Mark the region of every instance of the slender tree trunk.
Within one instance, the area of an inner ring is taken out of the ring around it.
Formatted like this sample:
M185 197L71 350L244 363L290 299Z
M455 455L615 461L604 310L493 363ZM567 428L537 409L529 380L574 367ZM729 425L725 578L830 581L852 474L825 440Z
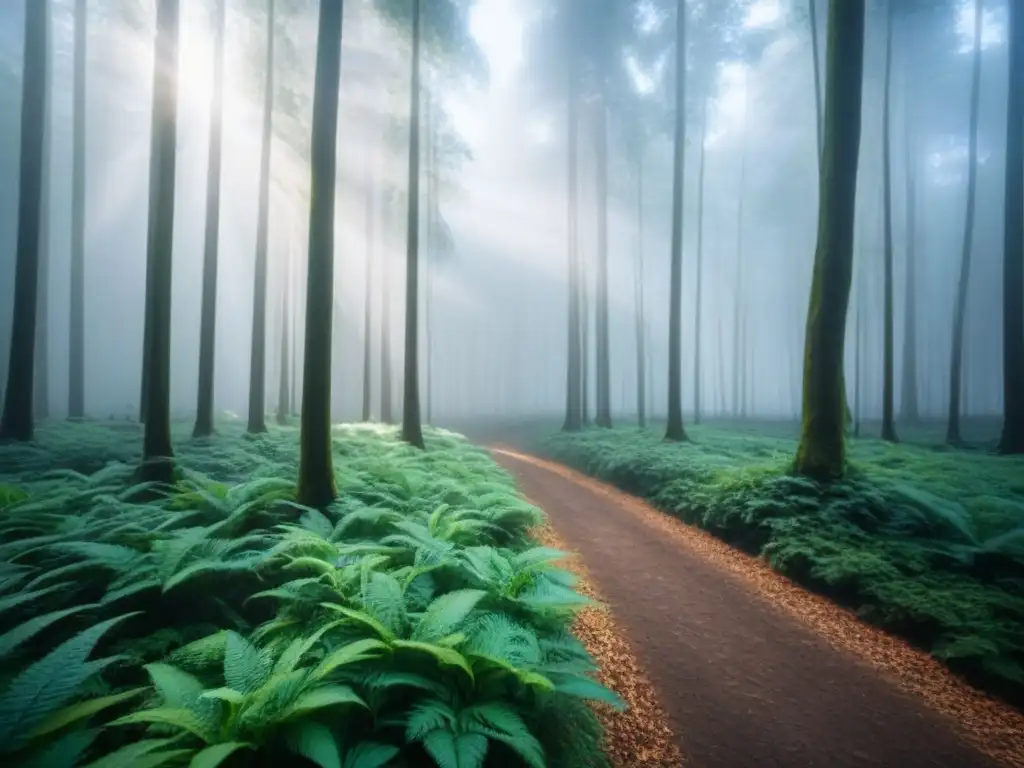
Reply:
M643 193L644 179L643 175L645 150L641 140L637 158L637 249L635 282L636 334L637 364L637 397L638 425L640 429L646 428L646 366L643 253L644 227L644 200Z
M863 384L862 373L862 349L864 330L864 306L865 302L864 289L863 268L860 264L861 259L856 263L857 287L855 309L855 331L854 392L853 437L860 437L862 417L862 388Z
M743 274L743 252L744 210L747 150L747 100L746 93L747 83L744 79L744 103L743 118L741 126L740 173L737 201L736 246L736 262L735 285L733 296L733 306L734 310L732 387L733 393L733 417L739 417L745 414L742 368L744 355L742 331L742 301L744 287Z
M815 258L805 340L801 439L795 461L797 473L825 479L841 476L845 469L843 364L847 314L852 273L856 188L860 143L865 17L865 0L846 0L833 6L830 13L825 96L826 100L822 165L820 177L818 240Z
M705 180L705 148L707 105L708 97L705 97L702 107L699 158L697 226L695 319L694 360L694 424L700 424L701 420L701 333L703 274L703 239Z
M334 234L338 113L343 5L342 0L320 0L312 124L311 157L311 202L310 206L303 375L298 502L315 507L327 506L337 495L333 467L330 412L333 293L334 283Z
M403 398L402 439L414 446L423 449L425 445L422 433L419 396L418 343L418 282L420 147L420 104L421 88L420 57L421 35L421 0L412 0L413 32L412 57L408 186L407 253L405 324L405 347L403 381Z
M290 345L291 357L291 383L289 410L292 417L299 417L299 353L300 324L299 318L304 309L301 299L301 279L303 275L299 259L295 259L291 266L290 273L292 277L291 294L291 341ZM308 241L302 245L308 253Z
M974 41L970 111L970 126L968 160L967 200L959 279L957 288L952 339L949 404L947 415L947 442L954 444L962 442L960 426L960 405L962 381L964 334L974 230L976 200L978 132L981 66L981 34L983 18L982 0L975 0Z
M595 422L599 427L612 428L611 408L610 351L608 292L608 146L607 105L603 94L595 105L594 117L598 231L597 236L597 277L595 309L596 373L597 397Z
M138 477L142 481L172 482L174 477L170 424L171 304L173 239L174 228L177 119L177 72L179 29L179 0L159 0L157 7L156 54L154 60L154 103L152 144L157 153L152 166L155 171L150 183L157 185L150 193L151 208L148 267L146 305L146 334L149 339L149 369L146 375L146 403L143 460Z
M574 54L570 53L567 69L566 96L567 118L567 231L568 339L565 419L562 426L563 431L578 431L583 427L582 376L580 264L578 245L578 160L579 108Z
M381 290L381 341L380 345L381 355L381 422L385 424L393 424L393 393L391 359L391 339L390 322L391 318L390 301L390 269L389 260L390 254L386 247L381 260L382 283ZM383 231L386 235L390 230L389 224L393 219L394 214L390 200L385 200L383 207L385 218Z
M685 140L686 22L686 0L678 0L676 4L677 15L675 68L676 76L674 135L672 218L669 321L668 421L665 440L682 441L687 439L682 417L682 373L681 368L682 314L682 226L684 182Z
M425 122L427 129L427 139L426 158L427 206L424 261L424 339L425 407L425 417L427 425L432 422L432 340L431 319L432 277L436 262L437 250L438 201L436 137L436 120L433 104L433 97L428 88L425 104L427 111Z
M46 93L48 89L48 2L27 3L25 14L20 147L18 227L12 331L3 411L0 417L0 439L28 441L33 437L33 406L40 238L43 184L43 139L46 121Z
M725 351L724 344L723 315L724 302L719 304L720 309L717 314L717 331L718 365L719 415L724 417L727 412L726 395Z
M911 93L908 87L906 97L905 113L906 175L906 266L904 312L904 328L900 414L905 423L915 425L920 421L918 398L917 353L916 267L917 197L916 189L917 155L913 141Z
M249 399L247 432L252 433L267 432L265 419L267 261L269 206L270 169L272 138L275 30L275 0L267 0L267 44L259 196L256 248L252 333L251 342Z
M1024 218L1020 215L1024 207L1024 8L1018 3L1009 3L1008 37L1010 68L1008 87L1007 139L1004 209L1003 304L1003 368L1004 420L999 448L1002 454L1024 454Z
M40 223L39 242L39 283L37 289L37 312L35 342L36 347L35 356L34 407L36 420L44 420L50 417L49 378L49 333L50 253L51 193L53 181L52 166L53 122L52 112L53 80L52 76L54 63L53 46L48 44L46 66L47 70L46 79L43 134ZM52 32L52 18L49 0L42 0L47 15L46 24L48 38Z
M214 429L214 384L219 242L220 201L222 140L224 49L226 14L226 0L218 0L215 11L213 87L209 128L208 165L204 246L203 283L202 291L197 414L192 437L203 437L211 435Z
M362 405L361 421L368 423L371 419L372 391L372 373L371 369L372 351L372 294L373 284L372 275L374 256L375 223L374 218L374 200L375 190L374 181L370 173L370 163L367 161L367 191L365 203L365 240L366 246L364 300L364 332L363 336L364 348L363 360Z
M288 422L290 399L289 368L290 361L289 338L289 317L290 313L289 300L289 282L288 277L293 256L292 242L289 243L288 257L283 266L284 279L281 294L281 337L280 346L278 400L276 414L276 420L279 425L286 425Z
M580 347L581 351L581 373L580 377L581 397L581 420L583 425L590 425L589 398L590 388L590 285L586 250L580 249L579 254L579 261L580 265L579 274L580 311L581 317Z
M898 439L895 429L894 408L894 345L893 322L893 265L891 153L892 51L894 12L894 0L886 0L887 17L884 82L883 129L883 173L884 217L884 321L882 439L895 443Z
M822 159L823 145L823 118L820 59L816 0L808 0L810 35L812 49L815 96L815 105L817 152L819 167Z
M87 0L75 0L74 56L75 64L73 96L74 107L73 126L71 261L70 287L69 386L68 419L81 420L84 416L84 245L86 181L85 152L86 126Z

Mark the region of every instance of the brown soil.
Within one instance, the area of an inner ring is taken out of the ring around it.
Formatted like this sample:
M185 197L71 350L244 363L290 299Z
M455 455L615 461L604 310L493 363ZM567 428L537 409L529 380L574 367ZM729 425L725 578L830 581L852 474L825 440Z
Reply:
M642 667L653 681L658 701L688 765L725 767L888 766L895 768L988 768L999 764L1024 766L1024 718L964 685L927 656L858 621L855 616L810 593L770 570L762 561L739 553L704 533L656 511L636 499L558 465L506 451L495 451L495 458L515 476L526 495L545 510L561 538L589 567L589 577L625 633Z

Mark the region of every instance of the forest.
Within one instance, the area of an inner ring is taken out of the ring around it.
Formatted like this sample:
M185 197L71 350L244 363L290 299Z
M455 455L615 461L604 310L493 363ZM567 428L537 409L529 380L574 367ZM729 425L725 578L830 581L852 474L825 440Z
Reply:
M757 765L1024 766L1024 3L997 0L9 0L0 16L0 763L31 768L271 767L608 768Z

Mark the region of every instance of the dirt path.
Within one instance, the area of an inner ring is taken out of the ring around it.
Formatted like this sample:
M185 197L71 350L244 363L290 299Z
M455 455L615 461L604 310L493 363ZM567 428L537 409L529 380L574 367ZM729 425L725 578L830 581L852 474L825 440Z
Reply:
M636 500L564 468L497 448L494 458L515 476L527 498L545 510L559 537L579 555L654 684L687 765L728 768L886 766L894 768L976 768L1017 763L1019 742L1024 736L1013 719L996 724L982 743L1005 760L998 762L977 752L956 734L962 727L896 687L901 681L888 680L874 667L841 650L777 603L773 590L758 589L684 537L705 535L646 507ZM786 589L803 591L777 576ZM812 607L821 599L803 593ZM680 535L665 526L683 528Z

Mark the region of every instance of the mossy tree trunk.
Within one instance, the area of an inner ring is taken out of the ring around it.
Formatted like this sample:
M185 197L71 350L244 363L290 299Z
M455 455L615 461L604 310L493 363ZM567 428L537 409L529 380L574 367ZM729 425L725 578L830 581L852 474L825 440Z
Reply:
M267 251L268 245L270 176L273 107L275 22L275 0L267 0L267 44L259 191L259 200L254 277L254 296L250 364L250 375L247 432L252 433L266 432L265 414L266 364Z
M578 167L579 107L574 50L569 50L568 58L566 90L567 130L567 210L567 283L568 293L566 409L563 431L578 431L583 427L581 326L580 317L580 267L578 247Z
M214 427L214 386L217 294L219 249L220 193L222 167L224 42L226 17L226 0L218 0L215 10L213 76L213 88L209 129L207 190L201 313L197 415L193 431L193 437L204 437L212 434Z
M637 364L637 401L638 425L641 430L647 427L646 401L646 356L645 341L644 272L643 268L644 256L644 170L645 148L644 141L640 138L637 149L637 232L635 290L635 321Z
M883 132L883 176L884 218L884 294L883 349L882 440L894 442L898 440L895 428L894 407L893 261L891 157L892 47L895 0L886 0L886 10L887 18L884 75Z
M702 101L698 183L697 230L695 290L694 363L693 383L694 391L694 423L699 424L701 420L701 349L703 273L703 231L705 184L705 147L707 108L708 96Z
M824 136L819 198L818 235L805 339L801 438L795 461L795 470L801 474L823 479L839 477L845 470L843 360L847 313L852 275L854 222L861 125L865 14L865 0L845 0L830 9L827 57Z
M1006 168L1004 208L1003 311L1004 420L999 449L1004 454L1024 454L1024 217L1020 214L1024 207L1024 8L1018 3L1009 3L1008 39L1010 66L1008 93Z
M410 127L409 143L407 243L403 393L403 413L401 429L402 439L415 447L424 448L420 411L418 355L419 227L420 125L421 71L420 53L422 29L421 0L413 0L412 13L412 39Z
M673 173L670 281L668 379L668 419L665 440L682 441L687 439L682 417L682 373L681 369L682 311L682 242L685 145L686 21L686 0L678 0L676 4L675 74L676 78L673 147Z
M47 71L45 93L42 160L41 195L39 246L39 283L37 289L37 311L35 341L35 369L33 405L36 420L49 419L49 317L51 218L53 115L52 111L53 81L52 77L54 58L52 45L47 45ZM40 0L47 13L47 36L52 35L52 20L49 0Z
M595 331L596 353L595 363L596 389L596 409L595 422L598 427L611 428L610 337L609 331L608 302L608 110L603 88L593 108L597 207L597 263L595 309Z
M43 183L43 136L45 131L48 81L48 2L27 3L25 14L20 146L18 226L12 331L3 411L0 417L0 439L28 441L33 437L33 407L39 262Z
M970 126L969 131L967 197L959 276L954 310L950 375L950 382L946 440L954 445L962 442L960 426L965 322L973 242L976 201L978 133L982 49L981 38L983 19L983 9L982 0L975 0L970 108ZM1015 215L1021 216L1019 209Z
M331 402L331 369L337 141L343 0L320 0L312 123L311 158L311 203L310 207L302 400L298 497L300 503L315 507L327 506L337 495L333 466L330 412Z
M374 258L375 230L374 215L374 202L375 188L368 160L367 165L367 187L365 201L365 263L364 308L362 403L361 421L366 422L371 421L372 389L372 300L373 282L372 277Z
M905 114L906 190L906 265L904 305L904 316L900 416L905 423L913 425L920 421L918 392L917 357L917 320L916 297L917 293L916 246L917 224L917 170L918 156L915 146L913 132L914 109L912 103L912 92L909 86L905 95Z
M84 273L84 245L86 190L85 144L86 134L86 84L88 21L86 0L75 0L74 38L73 129L71 248L69 327L69 386L68 419L80 420L84 417L84 359L85 327L84 306L85 296Z
M177 123L177 72L179 29L179 0L158 0L157 11L156 54L154 58L154 103L151 145L157 154L151 164L150 195L149 254L147 262L146 325L145 334L148 338L148 369L145 373L145 425L142 463L138 477L142 481L173 482L173 454L170 430L170 367L172 263L174 226Z

